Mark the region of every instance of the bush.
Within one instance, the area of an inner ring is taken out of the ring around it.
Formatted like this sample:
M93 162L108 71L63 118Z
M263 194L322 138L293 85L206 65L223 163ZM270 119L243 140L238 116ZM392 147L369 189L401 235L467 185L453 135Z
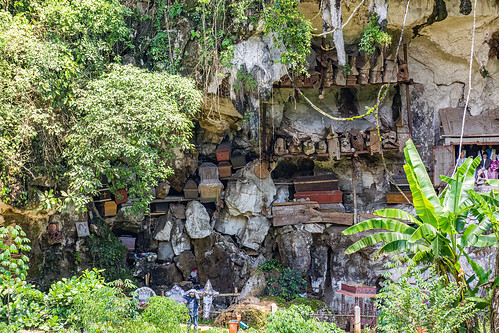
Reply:
M266 277L267 283L266 293L271 296L283 297L287 300L295 299L299 294L299 293L304 292L307 285L306 281L302 277L296 270L284 267L274 259L272 259L265 262L260 266L260 270L264 272Z
M288 308L283 309L271 314L267 318L267 324L266 328L267 332L280 333L299 333L320 332L339 333L343 331L337 327L334 323L322 322L317 321L315 318L311 318L313 312L310 307L302 305L293 305Z
M453 333L467 320L473 318L477 311L473 302L460 302L463 287L454 283L443 284L443 277L437 276L434 269L430 267L428 279L421 278L419 270L412 269L395 282L388 283L377 296L377 307L379 311L378 330L383 333L410 332L415 332L422 327L428 333ZM414 278L415 284L410 283Z
M141 319L145 322L153 324L162 331L171 332L175 332L179 331L180 324L185 324L188 319L188 313L187 308L185 305L177 303L169 298L156 296L149 299L150 303L141 315Z

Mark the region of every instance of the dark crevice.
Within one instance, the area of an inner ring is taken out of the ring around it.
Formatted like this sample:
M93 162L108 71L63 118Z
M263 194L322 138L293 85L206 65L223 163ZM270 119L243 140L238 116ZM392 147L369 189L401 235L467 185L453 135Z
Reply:
M415 26L413 29L414 38L421 35L419 33L421 29L432 24L436 22L443 21L448 15L446 7L446 4L444 0L435 0L435 2L432 14L429 16L426 22L420 25Z
M472 9L472 7L471 0L461 0L460 5L460 13L464 15L468 15L471 13Z

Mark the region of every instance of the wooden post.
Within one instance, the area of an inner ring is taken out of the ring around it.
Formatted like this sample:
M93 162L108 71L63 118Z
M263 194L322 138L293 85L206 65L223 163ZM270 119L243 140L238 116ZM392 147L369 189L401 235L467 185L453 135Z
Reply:
M352 159L352 178L353 198L354 209L353 216L353 225L357 224L358 219L357 218L357 205L356 184L356 180L358 177L358 169L359 165L358 156L357 152L354 152Z
M354 333L361 333L361 321L360 308L359 306L355 306L354 311Z

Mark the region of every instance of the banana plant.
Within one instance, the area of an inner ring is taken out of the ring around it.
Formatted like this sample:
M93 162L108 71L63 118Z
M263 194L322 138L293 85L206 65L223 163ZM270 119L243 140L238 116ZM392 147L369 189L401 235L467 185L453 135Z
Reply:
M377 210L374 214L380 217L367 220L354 225L343 231L344 236L371 230L371 234L351 245L345 252L349 254L356 252L368 246L380 243L379 254L391 255L396 254L402 254L411 260L414 265L434 264L440 274L448 281L452 280L469 288L470 281L466 280L463 270L459 261L466 253L465 249L471 246L490 245L490 238L483 233L491 229L492 223L485 213L477 217L481 221L476 225L467 223L468 214L479 215L479 211L474 206L475 194L473 190L475 181L474 172L480 161L478 157L474 159L469 158L458 168L452 177L439 176L448 185L438 196L435 190L422 161L413 142L409 139L404 150L407 163L404 167L412 195L416 217L400 209L385 209ZM484 205L492 205L487 201Z

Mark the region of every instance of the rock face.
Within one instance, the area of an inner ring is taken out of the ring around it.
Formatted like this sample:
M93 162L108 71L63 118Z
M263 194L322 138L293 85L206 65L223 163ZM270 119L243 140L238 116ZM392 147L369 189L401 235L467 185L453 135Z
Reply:
M158 219L157 224L156 230L158 230L156 234L154 235L154 239L158 241L166 242L170 241L173 224L167 217L167 215L164 215Z
M260 245L264 240L269 230L271 223L267 218L263 217L250 217L247 222L245 231L241 241L241 244L246 247L256 250L260 249Z
M187 204L186 215L186 223L185 227L188 234L192 239L204 238L210 235L212 231L212 228L210 222L210 217L205 207L198 201L191 201Z
M185 224L182 220L174 219L173 224L171 235L171 244L173 248L175 255L179 255L181 253L186 250L190 250L191 248L190 242L190 238L184 230Z
M227 235L231 235L241 237L246 229L247 217L243 216L232 216L226 211L217 221L215 224L215 229L219 232Z
M241 299L248 296L257 297L263 296L265 292L267 286L267 282L264 273L257 270L247 281L240 293L239 299Z
M158 260L163 261L172 261L175 254L173 250L172 246L170 242L159 242L158 249Z
M292 268L298 271L304 276L307 274L311 263L310 247L312 244L312 237L309 232L302 230L293 230L285 231L278 236L277 240L281 261L284 265Z

